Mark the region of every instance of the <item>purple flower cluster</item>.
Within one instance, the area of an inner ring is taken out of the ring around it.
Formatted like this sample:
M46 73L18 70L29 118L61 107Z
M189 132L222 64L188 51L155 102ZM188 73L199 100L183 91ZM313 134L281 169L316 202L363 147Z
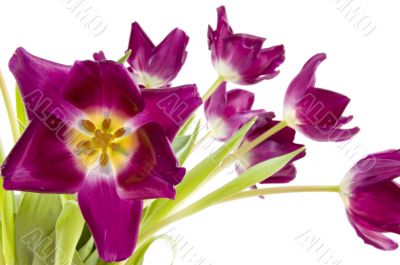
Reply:
M186 48L189 39L183 30L174 29L156 46L136 21L132 26L128 48L131 52L127 60L129 67L107 59L102 52L94 54L94 60L77 61L72 65L62 65L32 55L22 48L17 49L8 65L17 81L29 116L29 125L2 165L1 172L4 177L4 189L49 193L76 193L82 213L92 233L100 256L109 262L127 259L134 251L139 231L144 200L162 198L175 199L175 188L185 176L185 168L180 166L171 145L179 129L202 103L195 84L172 87L171 83L182 67L187 55ZM225 8L219 7L216 29L208 29L208 41L213 65L222 82L204 104L207 127L213 138L219 141L226 141L245 124L256 117L255 124L244 138L238 150L264 135L268 131L283 124L282 128L246 152L239 155L235 165L239 174L266 160L295 151L304 146L294 142L296 131L316 141L346 141L359 132L358 128L345 129L341 128L352 120L352 116L342 116L351 99L341 94L316 87L315 71L327 55L318 54L309 59L288 87L284 101L284 112L281 120L275 118L275 114L262 109L253 109L255 94L239 88L228 89L229 83L248 85L276 77L280 73L277 69L286 59L283 45L263 48L265 38L234 32L229 24ZM400 152L396 150L368 156L350 171L340 187L349 218L357 232L367 243L384 250L397 248L397 244L381 234L385 232L399 233L400 209L400 188L394 180L400 173ZM261 183L288 183L296 177L296 171L293 162L306 156L304 150L279 171ZM368 164L374 162L367 170L360 169L359 164Z

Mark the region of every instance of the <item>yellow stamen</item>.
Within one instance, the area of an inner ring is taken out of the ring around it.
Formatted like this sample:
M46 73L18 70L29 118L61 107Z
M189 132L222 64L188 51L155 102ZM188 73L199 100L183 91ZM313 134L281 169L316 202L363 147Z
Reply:
M91 121L87 120L83 120L82 119L81 124L88 132L94 132L96 128L96 127Z
M122 127L123 128L119 128L114 134L114 137L117 138L121 137L122 136L126 133L126 129Z

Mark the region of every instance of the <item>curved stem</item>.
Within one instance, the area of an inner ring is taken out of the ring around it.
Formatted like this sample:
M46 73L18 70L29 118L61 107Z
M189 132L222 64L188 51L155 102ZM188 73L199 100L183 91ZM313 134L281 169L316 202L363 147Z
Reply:
M220 75L215 82L213 84L202 97L203 102L207 101L209 98L218 88L224 81L224 80Z
M335 185L317 186L309 185L311 186L300 186L274 187L261 189L257 189L245 191L241 192L218 203L222 203L242 199L266 195L279 194L290 193L313 192L339 192L339 186Z
M192 154L195 150L196 150L207 140L212 136L213 133L210 129L203 137L196 142L191 151Z
M238 157L239 156L242 154L246 153L267 139L286 127L287 127L287 123L286 121L282 121L277 124L259 136L258 137L247 144L239 148L235 153Z
M8 91L2 74L0 70L0 87L3 98L7 112L10 125L12 132L14 142L18 141L19 135L18 125L14 110L13 109Z
M339 186L335 185L329 186L324 186L297 186L277 187L254 190L247 191L241 192L237 194L222 201L217 202L207 207L197 207L196 203L189 206L176 213L169 216L162 220L157 224L151 227L142 233L139 237L138 241L139 243L143 242L149 238L157 232L168 225L197 213L211 206L226 202L252 197L256 197L261 195L282 194L287 193L310 192L339 192Z

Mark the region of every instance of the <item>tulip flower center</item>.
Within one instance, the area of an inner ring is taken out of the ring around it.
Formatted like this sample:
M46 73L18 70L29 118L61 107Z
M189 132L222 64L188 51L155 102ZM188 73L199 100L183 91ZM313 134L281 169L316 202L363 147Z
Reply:
M98 118L94 117L94 119L84 119L80 120L78 125L84 132L74 142L72 146L74 153L82 160L83 164L87 167L99 166L104 168L110 165L115 169L121 166L125 161L130 153L134 148L134 142L131 137L128 137L128 131L122 124L121 120L117 119L105 118L103 117L101 122Z

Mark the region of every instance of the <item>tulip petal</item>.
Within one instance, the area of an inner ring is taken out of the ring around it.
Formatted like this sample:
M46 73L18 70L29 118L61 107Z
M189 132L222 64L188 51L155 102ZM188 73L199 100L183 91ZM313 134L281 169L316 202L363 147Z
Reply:
M350 189L354 191L361 190L369 186L385 181L392 180L400 176L400 150L388 150L386 151L372 154L362 159L348 172L347 176L352 178L349 181Z
M385 181L357 190L353 190L352 195L350 198L350 206L352 213L357 215L368 221L370 223L380 227L399 226L400 224L400 189L399 185L391 181Z
M288 127L286 127L281 130L264 141L252 149L246 154L242 156L237 164L237 171L239 174L251 167L266 160L286 154L297 150L304 146L299 144L293 143L295 136L295 130ZM292 163L297 160L305 156L305 150L295 157L282 169L261 183L284 183L289 182L295 178L296 174L296 169ZM279 121L264 119L259 119L260 121L255 124L252 129L246 137L246 142L253 140L279 123Z
M131 51L131 55L128 59L128 63L134 68L144 70L146 69L147 62L151 55L151 53L155 46L152 42L148 36L137 22L133 22L131 29L131 33L128 47ZM137 59L137 56L140 56L140 59Z
M122 64L120 64L110 61L101 61L97 62L89 61L77 61L72 67L67 81L65 82L63 90L65 99L81 110L86 111L93 109L98 109L103 112L108 111L115 112L129 118L134 116L144 109L144 103L139 90Z
M226 95L227 100L226 98L227 103L225 111L225 116L228 116L234 113L247 111L251 110L252 107L254 102L255 95L251 92L246 90L240 89L231 89Z
M325 128L317 126L307 125L298 125L296 128L304 134L316 141L327 142L325 141L339 142L348 140L355 136L360 130L358 127L356 127L349 129L345 129Z
M10 70L16 79L19 88L26 107L29 119L37 118L41 119L46 116L57 108L66 113L69 111L75 113L75 110L69 110L69 104L65 102L57 95L61 90L61 88L67 77L70 70L70 66L58 64L32 55L22 48L18 48L15 52L10 60L9 65Z
M394 250L398 248L398 244L381 233L382 231L377 230L369 224L356 216L348 212L348 216L351 223L356 231L357 235L363 239L365 243L373 246L379 249L386 250Z
M340 119L350 101L349 98L341 94L331 91L323 89L315 88L309 88L305 93L302 99L300 99L296 105L297 114L297 118L300 123L310 124L326 128L333 128L343 124L346 119ZM338 124L339 120L341 122Z
M164 198L175 199L175 194L174 185L179 184L185 173L185 169L179 167L178 163L168 139L164 135L159 132L163 130L157 123L149 123L136 130L133 137L137 137L138 146L124 168L117 174L117 186L118 192L121 198L130 199L141 199Z
M184 63L186 59L187 54L186 49L189 39L185 32L179 29L174 29L154 50L151 59L148 63L147 72L164 80L167 84L174 79L180 70Z
M131 67L130 69L133 73L133 77L138 84L147 88L156 88L166 86L175 78L185 62L187 54L186 49L189 39L185 32L177 28L170 32L166 37L159 45L155 46L137 22L132 24L131 37L129 43L129 47L132 51L132 53L128 60Z
M152 121L159 123L171 142L180 128L191 115L202 103L202 101L198 93L196 85L193 84L170 88L150 89L143 89L141 90L146 106L145 111L140 116L134 118L134 124L143 124Z
M315 55L307 61L297 76L293 80L290 84L287 90L284 101L284 106L286 110L290 110L295 107L297 101L303 97L307 89L311 87L314 87L316 80L315 74L316 70L321 62L326 59L326 54L322 53Z
M208 34L208 41L211 52L212 61L215 69L224 80L235 83L245 85L254 84L266 79L270 79L274 77L280 72L275 69L285 60L283 45L262 49L265 38L260 37L248 34L234 34L232 29L229 24L225 8L222 6L217 9L218 17L217 26L214 31L209 25Z
M16 144L3 164L1 172L4 177L4 187L8 189L24 191L54 193L75 193L78 189L85 177L85 172L83 167L67 146L68 139L65 135L65 125L61 124L56 128L51 129L42 122L34 118L30 123L19 140Z
M207 121L209 121L213 119L220 118L223 114L225 110L227 102L226 87L227 83L223 82L218 88L205 103L204 106L205 114Z
M88 175L84 184L78 193L78 201L83 215L91 231L95 241L97 250L101 258L107 262L111 262L124 260L132 254L136 244L143 206L142 201L136 200L125 200L120 198L117 193L115 183L112 177L103 175L99 172L92 172Z

